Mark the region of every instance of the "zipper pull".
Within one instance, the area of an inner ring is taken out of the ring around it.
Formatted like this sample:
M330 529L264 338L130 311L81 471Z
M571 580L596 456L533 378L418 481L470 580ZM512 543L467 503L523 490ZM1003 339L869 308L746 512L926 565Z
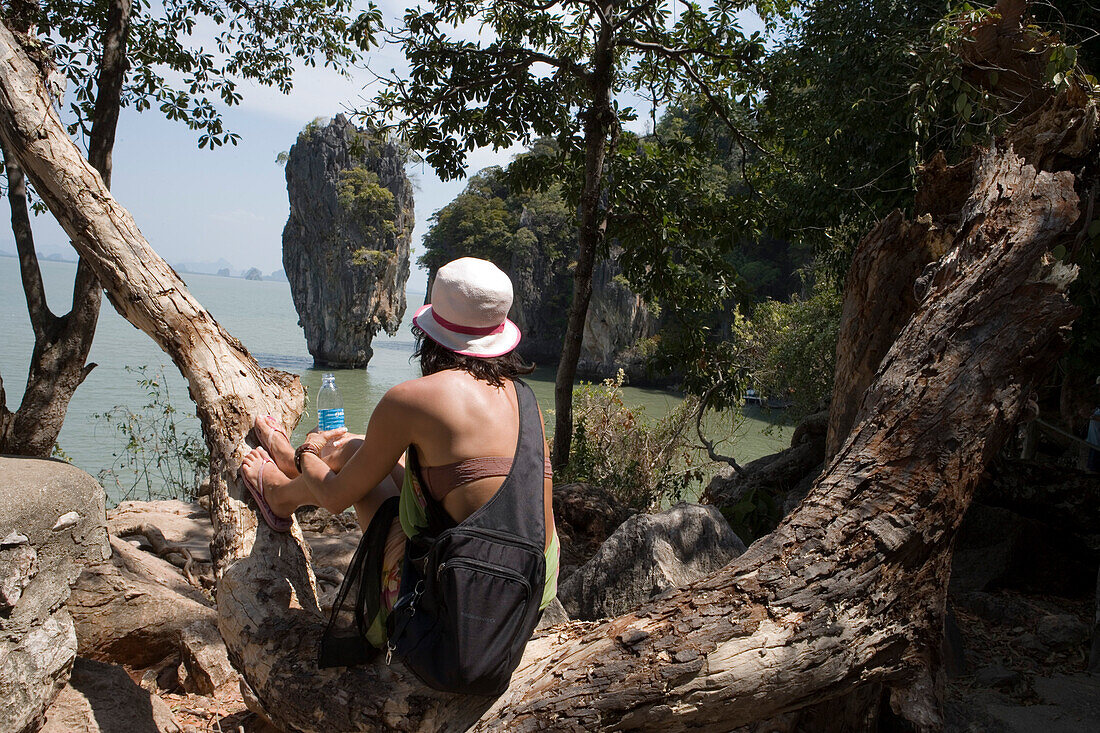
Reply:
M392 653L395 647L392 641L387 640L387 648L385 660L386 665L389 666L391 662L392 658Z

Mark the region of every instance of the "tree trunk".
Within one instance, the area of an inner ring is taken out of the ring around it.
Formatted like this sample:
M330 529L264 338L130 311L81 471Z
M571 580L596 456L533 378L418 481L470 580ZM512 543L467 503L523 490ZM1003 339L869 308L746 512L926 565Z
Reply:
M259 367L241 343L227 333L193 297L175 272L148 245L129 213L112 198L97 171L84 159L64 131L36 69L5 25L0 31L0 136L6 149L14 152L39 194L105 288L113 305L122 316L151 336L180 368L195 402L211 457L212 517L215 529L212 551L218 573L247 552L257 522L253 513L244 509L240 487L230 488L254 418L265 413L277 416L288 430L296 424L305 399L298 377Z
M70 313L58 318L48 308L36 254L28 211L25 179L17 161L5 152L13 232L20 259L21 276L35 339L27 381L20 407L13 413L8 410L0 381L0 453L49 457L54 447L73 394L96 364L87 362L101 305L101 289L90 267L82 259L78 262ZM121 92L126 70L126 47L130 25L131 0L112 0L103 34L104 49L100 64L92 128L89 140L89 158L109 189L111 172L111 159L121 102ZM25 18L17 30L26 31L28 22Z
M20 271L35 339L27 380L20 406L13 412L9 411L0 390L0 453L46 457L50 455L62 426L70 398L96 364L86 363L100 306L101 294L97 281L85 263L78 264L73 291L73 307L66 316L58 317L49 310L39 269L28 212L25 180L17 160L5 151L5 164L9 187L8 196L12 213L12 226L20 261Z
M901 211L895 210L861 241L853 256L845 284L836 360L835 379L831 402L825 459L835 455L843 445L852 426L861 396L871 383L883 358L901 330L909 321L916 307L914 285L923 268L943 253L933 251L934 238L928 227L919 222L907 221ZM906 242L907 246L883 246L887 242Z
M592 104L584 114L585 144L585 177L580 206L577 261L574 272L574 288L561 355L555 379L555 427L552 460L555 469L560 470L568 464L573 428L572 414L573 386L581 351L584 329L592 292L592 279L597 251L603 241L607 223L607 213L603 208L604 161L608 147L608 135L616 119L610 104L614 58L611 43L612 30L608 21L602 25L594 55L595 62L589 83ZM604 14L609 17L611 6L604 1Z
M259 531L253 554L227 568L218 586L219 625L232 657L270 717L287 730L622 730L627 729L724 731L805 708L870 685L886 685L893 705L920 730L938 729L934 668L929 652L939 643L952 540L979 478L1011 429L1038 378L1060 354L1075 312L1065 294L1076 270L1052 259L1050 248L1071 243L1080 227L1075 170L1096 157L1096 106L1072 94L1030 120L1000 148L982 152L971 165L963 208L942 223L947 252L867 390L847 440L799 508L730 565L691 586L655 599L634 613L600 622L562 624L533 639L507 693L494 701L426 690L396 662L342 670L317 670L314 659L322 623L309 561L298 536ZM301 408L301 386L287 375L258 368L241 345L219 327L154 253L65 135L34 71L6 28L0 28L0 138L15 151L54 214L98 273L118 311L153 337L170 354L188 380L213 455L214 557L222 568L246 547L244 515L224 487L254 416L268 411L286 418ZM887 249L908 244L905 238L881 241ZM1060 146L1057 158L1037 140Z

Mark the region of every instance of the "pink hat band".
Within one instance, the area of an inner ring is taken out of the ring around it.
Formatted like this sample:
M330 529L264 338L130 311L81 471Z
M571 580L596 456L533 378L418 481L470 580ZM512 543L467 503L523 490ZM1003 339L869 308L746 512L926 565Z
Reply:
M431 315L441 326L448 330L459 334L479 336L484 336L503 333L505 329L505 322L495 327L473 327L460 325L447 320L433 310Z

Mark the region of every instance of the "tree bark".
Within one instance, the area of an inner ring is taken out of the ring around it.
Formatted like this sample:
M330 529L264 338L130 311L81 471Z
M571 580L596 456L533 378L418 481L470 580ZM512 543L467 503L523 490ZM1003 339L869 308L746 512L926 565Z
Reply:
M592 102L584 114L585 144L585 180L580 202L580 216L577 259L573 277L574 288L561 355L555 379L555 427L552 457L554 469L559 470L568 465L573 428L572 412L573 386L582 347L584 327L592 294L592 279L597 251L603 241L607 223L607 215L601 200L604 187L604 163L608 147L608 136L616 119L611 106L611 95L614 55L611 24L609 20L602 24L593 54L594 66L588 84ZM613 4L601 2L605 17L610 18Z
M726 731L846 695L862 686L882 684L892 691L892 704L922 731L940 727L929 651L939 643L952 540L979 478L1011 429L1037 380L1061 353L1075 310L1065 295L1076 270L1050 257L1052 247L1072 242L1080 225L1075 170L1097 156L1095 103L1070 94L1029 122L1030 128L978 156L956 222L942 222L947 251L908 323L891 346L863 399L848 438L806 499L778 528L721 571L619 618L557 626L532 640L506 694L493 701L427 691L396 662L336 671L315 669L316 648L322 622L307 554L297 532L288 536L260 530L252 554L225 570L218 587L219 625L230 653L269 716L286 730L666 730ZM119 312L152 336L172 357L188 380L212 455L216 561L223 567L246 547L244 513L224 488L254 416L267 411L286 418L301 408L301 390L296 379L257 367L240 344L220 328L151 249L65 135L29 62L6 28L0 27L0 137L18 156L52 211L99 274ZM1035 142L1022 158L1010 144L1026 140L1062 145L1060 157ZM1084 144L1072 156L1062 140ZM905 238L882 241L883 248L907 243Z
M63 317L55 316L48 307L36 254L28 209L25 179L17 161L5 152L13 231L20 260L21 276L35 339L27 381L20 406L14 413L7 409L2 387L0 391L0 453L49 457L54 447L72 396L96 364L86 362L93 339L102 297L100 285L86 262L79 260L74 281L71 311ZM111 159L121 102L121 92L127 66L126 47L130 25L131 0L112 0L103 34L104 49L100 64L92 128L89 140L89 158L109 189L111 172ZM17 30L27 31L31 8L24 8Z
M884 356L912 315L916 307L914 284L924 267L943 253L932 251L929 227L917 222L907 221L900 210L895 210L861 241L854 254L846 279L838 339L834 388L831 402L825 459L835 455L843 445L854 420L860 397L871 383ZM883 246L887 242L902 242L909 243L906 247Z

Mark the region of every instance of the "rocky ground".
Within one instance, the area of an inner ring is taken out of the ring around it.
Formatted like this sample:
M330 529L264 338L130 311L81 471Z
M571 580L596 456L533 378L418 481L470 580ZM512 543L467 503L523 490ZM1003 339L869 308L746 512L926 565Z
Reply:
M953 603L955 623L965 667L950 669L946 698L949 730L974 732L997 731L1055 733L1100 730L1100 675L1087 672L1094 605L1089 601L1046 596L1030 596L1013 591L974 594L966 603Z

